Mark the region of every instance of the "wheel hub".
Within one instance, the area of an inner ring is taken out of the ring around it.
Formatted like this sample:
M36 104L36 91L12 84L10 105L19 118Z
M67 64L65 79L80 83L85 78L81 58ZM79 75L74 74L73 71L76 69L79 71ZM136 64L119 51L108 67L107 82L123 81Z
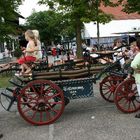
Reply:
M117 86L113 85L110 87L110 91L113 92L115 91L116 87Z
M45 111L45 109L46 105L44 101L40 101L38 104L38 110L41 111Z
M135 98L135 93L132 92L128 94L128 100L130 101L131 100L135 100L136 96Z
M39 104L44 103L45 103L45 100L42 98L41 97L38 101Z

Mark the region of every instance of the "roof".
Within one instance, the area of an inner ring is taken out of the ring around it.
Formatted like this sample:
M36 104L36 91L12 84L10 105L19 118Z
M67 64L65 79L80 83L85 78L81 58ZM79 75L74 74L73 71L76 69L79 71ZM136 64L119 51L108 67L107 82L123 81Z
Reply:
M22 15L15 11L13 11L16 16L20 18L24 19L26 18L22 16Z
M140 19L131 19L129 20L112 20L111 22L104 24L99 24L100 26L99 25L100 29L100 37L104 37L119 36L122 34L120 33L124 34L128 34L128 32L132 32L133 34L134 30L136 33L136 30L140 30ZM97 25L95 23L91 22L89 23L84 23L85 27L85 37L92 37L96 38L97 36Z
M107 14L111 14L115 17L113 18L117 20L132 19L140 19L140 15L136 13L134 13L128 14L122 11L123 7L121 5L116 7L114 7L106 6L106 7L102 4L100 8L101 10Z

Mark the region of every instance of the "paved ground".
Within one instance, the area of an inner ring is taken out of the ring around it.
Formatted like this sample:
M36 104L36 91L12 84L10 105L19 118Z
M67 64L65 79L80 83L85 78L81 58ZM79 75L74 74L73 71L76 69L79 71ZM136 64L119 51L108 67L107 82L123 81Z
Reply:
M140 119L133 118L135 114L125 114L116 109L116 105L104 101L100 95L98 90L99 88L97 83L95 86L94 84L94 89L95 97L87 98L89 99L84 99L72 100L65 109L65 110L60 119L58 120L53 124L48 126L49 125L43 126L33 126L24 121L19 115L18 112L12 113L11 113L4 111L0 106L0 132L4 134L3 140L140 140Z

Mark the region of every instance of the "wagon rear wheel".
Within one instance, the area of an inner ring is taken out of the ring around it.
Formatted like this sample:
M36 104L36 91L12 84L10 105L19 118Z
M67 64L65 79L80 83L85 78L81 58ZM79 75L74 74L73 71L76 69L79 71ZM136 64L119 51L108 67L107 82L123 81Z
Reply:
M18 110L21 116L28 122L35 125L41 125L50 124L57 120L61 115L63 113L65 104L64 99L63 91L55 84L47 80L36 80L27 84L21 91L21 93L18 98Z
M114 95L114 101L118 109L125 113L132 113L138 111L140 108L140 99L138 94L137 89L135 82L135 80L133 79L128 79L124 81L117 87L117 88Z
M114 93L118 85L123 81L123 77L114 75L111 75L107 76L101 81L100 86L100 93L103 98L107 101L110 102L114 102Z

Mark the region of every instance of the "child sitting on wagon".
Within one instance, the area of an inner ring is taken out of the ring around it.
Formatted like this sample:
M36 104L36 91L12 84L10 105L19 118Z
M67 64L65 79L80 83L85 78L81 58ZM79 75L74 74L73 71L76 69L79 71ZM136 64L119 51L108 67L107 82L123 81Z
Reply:
M37 48L36 49L37 43L37 41L32 30L27 30L25 33L25 38L28 42L26 49L24 50L23 51L24 54L22 58L18 59L18 62L21 66L21 71L19 75L28 74L31 72L31 68L29 67L27 63L33 62L36 61L36 57L35 52ZM16 73L15 75L17 75Z
M37 61L42 60L42 52L40 38L39 31L37 30L32 30L32 31L37 42L36 51L35 49L35 54Z

